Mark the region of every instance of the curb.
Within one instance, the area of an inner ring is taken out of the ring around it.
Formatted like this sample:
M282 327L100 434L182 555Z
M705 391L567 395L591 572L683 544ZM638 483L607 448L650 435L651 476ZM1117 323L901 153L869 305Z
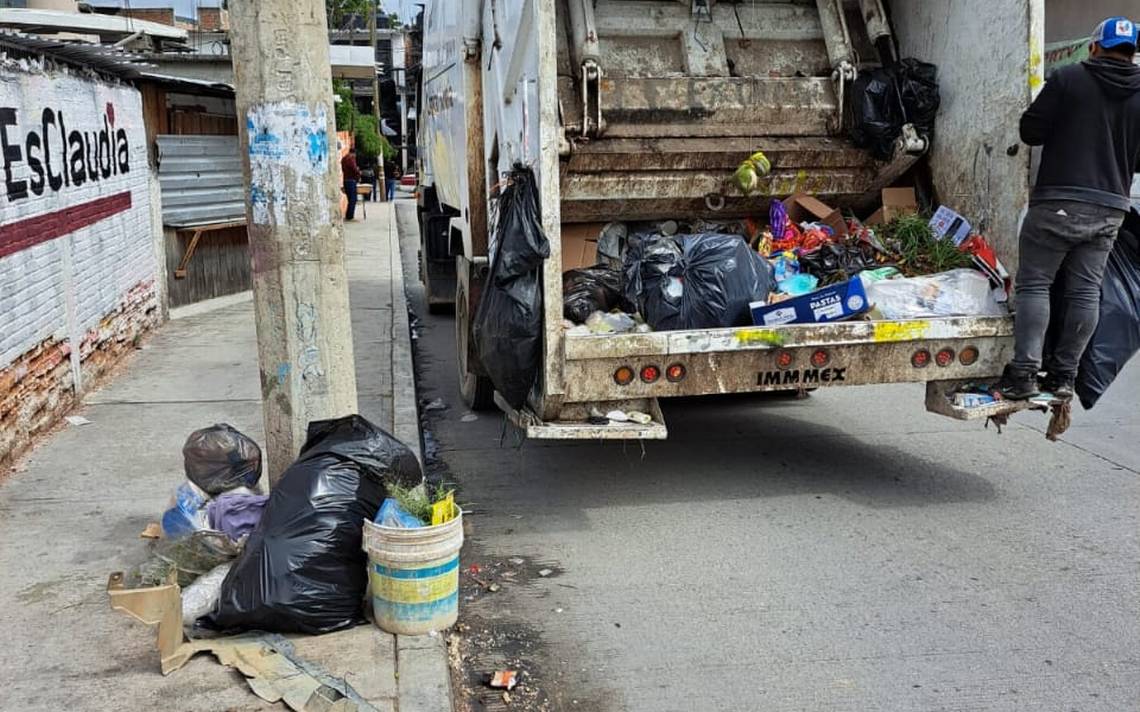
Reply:
M396 205L394 200L390 207L391 213L388 232L391 284L392 326L391 339L392 347L393 421L394 435L412 448L422 465L423 461L420 426L417 401L409 319Z
M414 366L396 201L392 201L388 233L392 294L392 406L394 435L412 448L422 465L423 459ZM449 661L444 636L406 636L396 635L396 670L399 712L449 712L453 709Z

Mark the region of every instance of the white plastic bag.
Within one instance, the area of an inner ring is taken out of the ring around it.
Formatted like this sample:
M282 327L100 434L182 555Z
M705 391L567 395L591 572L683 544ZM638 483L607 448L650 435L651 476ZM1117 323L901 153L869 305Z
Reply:
M182 591L182 611L183 625L188 628L193 627L197 619L211 612L219 600L222 583L233 565L233 560L217 566L196 580Z
M921 277L882 280L865 284L868 299L881 318L898 320L956 316L1003 316L1007 313L1005 308L994 300L988 278L974 269L957 269L946 272Z

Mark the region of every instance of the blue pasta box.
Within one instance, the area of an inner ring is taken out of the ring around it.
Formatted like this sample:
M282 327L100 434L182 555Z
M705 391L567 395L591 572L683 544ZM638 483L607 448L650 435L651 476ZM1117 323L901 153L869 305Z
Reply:
M802 324L841 321L865 312L869 307L868 301L862 280L857 277L845 282L834 284L804 295L775 303L753 302L750 306L754 324L758 326L774 326L786 324Z

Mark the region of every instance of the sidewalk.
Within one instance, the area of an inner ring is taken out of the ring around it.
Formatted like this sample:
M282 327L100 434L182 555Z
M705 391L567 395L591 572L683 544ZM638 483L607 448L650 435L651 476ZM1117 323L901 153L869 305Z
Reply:
M194 306L161 328L110 386L87 397L78 412L92 423L67 426L27 457L21 468L0 480L0 634L1 709L31 710L262 710L286 708L264 702L250 691L241 675L203 654L166 678L160 674L153 630L109 609L105 587L109 572L129 569L146 558L146 546L138 535L149 522L158 520L181 476L181 446L189 431L217 422L228 422L261 442L262 422L252 302L246 297L209 312ZM419 435L403 279L392 204L374 203L366 220L346 225L346 266L349 273L360 413L419 450ZM444 637L405 638L387 635L370 625L331 635L295 639L298 655L335 677L344 679L377 710L385 712L442 712L452 708Z

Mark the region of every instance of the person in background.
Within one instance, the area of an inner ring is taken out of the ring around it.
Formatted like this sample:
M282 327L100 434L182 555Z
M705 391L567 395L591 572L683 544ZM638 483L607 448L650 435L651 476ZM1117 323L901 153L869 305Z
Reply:
M1088 61L1055 71L1020 121L1021 139L1030 146L1042 146L1040 168L1020 234L1019 265L1016 283L1015 351L996 389L1007 399L1022 400L1037 396L1042 389L1060 399L1071 399L1080 359L1099 322L1099 303L1106 262L1130 205L1130 188L1135 171L1140 170L1140 67L1134 64L1138 41L1137 25L1125 17L1111 17L1096 27ZM1050 289L1059 276L1063 278L1064 312L1055 316L1060 326L1044 380L1038 382L1046 333L1050 323Z
M356 162L356 148L350 148L348 152L341 160L341 166L344 190L347 197L347 207L345 217L345 221L353 221L355 209L358 197L357 186L362 174Z
M361 172L361 182L370 186L368 197L372 202L378 201L377 190L378 176L377 178L378 164L377 158L373 156L365 156L363 160L359 165Z
M394 200L400 176L400 169L394 161L389 160L385 162L386 194L389 201Z

